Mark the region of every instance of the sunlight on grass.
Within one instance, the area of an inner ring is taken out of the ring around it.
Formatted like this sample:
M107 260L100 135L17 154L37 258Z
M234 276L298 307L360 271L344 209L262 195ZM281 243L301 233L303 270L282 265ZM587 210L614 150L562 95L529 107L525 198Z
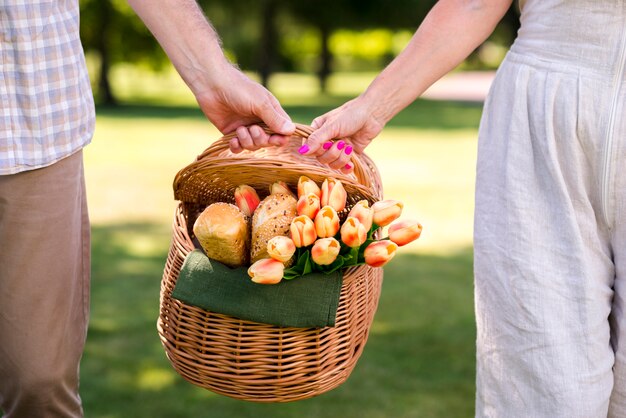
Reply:
M140 371L137 377L137 385L139 390L146 390L159 391L167 388L173 385L176 379L176 375L171 370L155 368L147 368Z

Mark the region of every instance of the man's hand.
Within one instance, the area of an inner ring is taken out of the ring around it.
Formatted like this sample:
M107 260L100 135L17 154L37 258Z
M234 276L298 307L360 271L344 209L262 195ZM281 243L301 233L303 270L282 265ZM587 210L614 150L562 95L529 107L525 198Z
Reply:
M241 131L240 140L235 141L252 149L256 146L265 144L278 145L285 143L290 135L295 131L295 126L272 94L259 84L251 80L226 60L220 45L219 37L204 15L195 0L127 0L157 39L181 76L195 96L202 110L210 121L223 133ZM268 135L258 126L244 127L262 121L279 135ZM235 147L235 151L241 151L241 147Z
M229 63L214 84L206 88L198 85L193 89L201 109L210 121L223 133L237 132L237 136L231 140L231 151L240 152L244 149L254 150L266 146L280 146L286 144L290 136L295 130L295 126L277 100L269 91L259 84L253 81ZM260 127L252 124L263 122L277 134L269 135Z

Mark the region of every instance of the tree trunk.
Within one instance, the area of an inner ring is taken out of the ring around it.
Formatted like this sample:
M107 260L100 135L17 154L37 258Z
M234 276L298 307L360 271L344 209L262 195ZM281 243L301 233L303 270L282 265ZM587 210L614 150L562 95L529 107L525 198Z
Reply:
M330 28L326 26L320 26L321 36L321 43L320 66L318 72L318 78L320 86L320 90L323 94L327 89L327 79L331 72L332 59L332 55L330 51L329 46Z
M276 57L277 44L278 40L275 22L275 17L278 9L276 0L268 0L264 2L262 14L262 26L261 43L259 51L259 69L262 86L267 87L269 79L275 67L274 65Z
M98 83L97 83L99 95L103 104L113 106L117 104L117 101L113 94L111 87L109 75L111 65L110 61L108 37L110 32L112 12L110 0L99 0L100 6L100 28L96 47L100 56L100 69Z

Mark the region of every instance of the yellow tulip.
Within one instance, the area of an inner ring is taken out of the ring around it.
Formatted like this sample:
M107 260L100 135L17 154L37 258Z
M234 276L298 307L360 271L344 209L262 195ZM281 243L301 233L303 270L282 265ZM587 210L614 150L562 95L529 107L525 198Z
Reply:
M253 282L261 284L274 284L279 283L282 279L284 271L284 266L282 262L269 258L265 258L257 261L248 268L248 273Z
M400 217L403 207L403 203L399 201L393 200L384 200L376 202L372 205L373 215L373 222L377 225L381 227L388 225L395 220Z
M335 238L329 238L322 238L317 240L314 244L311 250L311 255L313 262L319 265L329 265L335 261L341 249L340 244Z
M309 194L309 193L313 193L320 197L321 195L321 191L318 185L314 181L309 178L305 176L301 176L298 181L297 189L298 199Z
M315 218L315 226L316 232L318 237L323 238L332 237L336 235L340 228L340 220L338 215L336 211L330 206L325 206L320 209Z
M292 239L296 247L305 247L310 245L314 243L317 238L314 222L308 217L304 215L294 217L290 226L291 239Z
M270 190L270 194L286 194L292 196L293 196L293 194L286 183L282 181L278 181L271 184L269 190Z
M320 209L320 200L318 196L314 193L310 193L302 196L298 201L296 209L298 215L305 215L314 220L316 216Z
M390 225L388 231L389 239L395 243L399 246L403 246L419 238L421 234L422 230L422 226L419 222L410 220L402 220L404 221L399 221Z
M271 258L283 262L283 263L291 259L294 254L296 250L296 246L291 238L284 236L275 236L268 241L267 246L267 251Z
M367 238L367 231L364 226L357 218L353 217L348 217L341 227L341 239L343 243L353 248L361 246L365 242Z
M347 193L341 181L337 180L333 178L326 178L322 185L321 194L321 206L330 206L334 208L337 212L341 212L345 208L346 204L347 197Z
M369 266L376 267L381 267L391 260L395 256L398 246L393 242L389 240L382 240L373 242L366 247L364 254L365 261Z
M374 213L367 200L361 200L352 208L348 215L349 217L353 217L358 219L368 232L371 229L373 218Z

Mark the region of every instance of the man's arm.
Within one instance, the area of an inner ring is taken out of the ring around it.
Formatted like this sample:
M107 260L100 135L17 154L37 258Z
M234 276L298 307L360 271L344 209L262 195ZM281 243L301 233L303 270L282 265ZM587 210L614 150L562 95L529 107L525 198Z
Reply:
M274 131L283 135L290 135L295 130L295 126L272 94L259 84L251 80L235 67L225 58L217 34L197 4L195 0L127 0L130 5L156 38L185 82L194 94L202 110L210 121L223 133L235 131L239 127L263 121ZM270 137L257 131L257 135L273 145L283 144L286 138L279 136Z

